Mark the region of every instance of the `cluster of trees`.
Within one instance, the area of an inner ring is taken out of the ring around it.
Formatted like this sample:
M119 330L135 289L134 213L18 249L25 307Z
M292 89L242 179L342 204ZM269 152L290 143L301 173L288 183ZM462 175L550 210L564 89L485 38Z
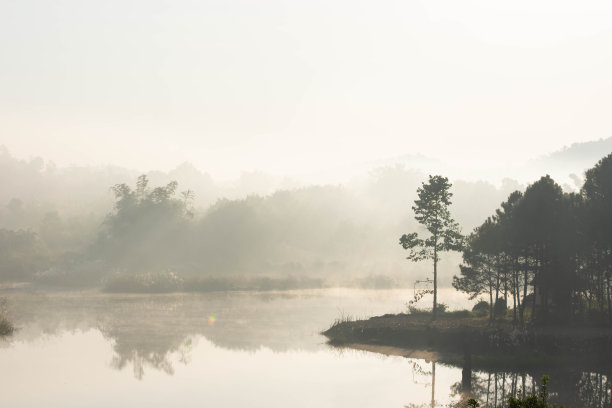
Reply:
M345 271L344 262L356 259L354 252L357 248L364 258L370 256L366 250L384 246L377 239L379 231L374 230L362 208L350 204L355 202L354 196L341 187L312 187L289 191L279 191L267 197L252 196L239 200L220 199L204 213L196 217L192 206L193 194L190 190L179 193L177 182L171 182L164 186L150 188L148 177L144 175L138 178L135 188L123 183L114 186L115 204L105 221L97 241L89 250L88 258L101 259L117 268L135 272L170 269L189 275L193 273L206 276L232 274L314 274L334 269L341 274Z
M420 220L415 221L405 203L419 198L415 191L423 176L421 172L397 165L379 168L364 179L346 186L311 186L271 192L275 184L264 188L263 177L244 176L235 187L215 185L209 176L186 164L168 173L152 172L133 181L137 175L120 169L58 168L39 159L23 161L11 157L6 149L0 148L0 177L4 187L0 194L0 281L27 281L43 277L51 281L63 273L65 283L91 272L91 285L106 273L117 271L188 271L207 276L233 274L311 275L342 283L370 275L387 275L400 283L410 283L427 270L427 266L414 265L409 276L401 274L400 248L392 242L407 228L415 231ZM512 191L522 188L516 182L507 181L499 188L484 182L454 181L453 213L463 229L471 229ZM438 250L454 249L457 244L446 239L430 230L442 242L440 247L430 247L427 253L439 269L458 263L459 255L448 256L438 264ZM492 280L499 293L511 294L509 272L501 272L500 283ZM446 286L451 284L449 274L438 274L435 285ZM571 195L581 202L576 206L583 208L589 184L585 184L584 193ZM594 311L602 303L597 296L593 290L591 307ZM531 270L527 278L530 293L534 274ZM196 192L182 192L178 185L188 187ZM532 259L519 258L519 264L532 263ZM429 236L422 239L425 244L437 241ZM592 286L606 280L595 276ZM247 195L258 191L266 191L265 195ZM495 215L492 224L502 223ZM607 297L605 284L603 294Z
M245 173L238 179L220 184L187 163L169 172L152 171L146 174L146 192L138 193L137 173L114 167L59 167L40 158L21 160L11 156L6 148L0 147L0 227L6 255L0 262L0 281L51 281L74 282L83 279L93 285L104 272L161 269L198 271L205 275L266 273L275 274L329 276L332 283L359 280L358 285L386 285L413 279L400 273L400 248L391 244L406 226L416 226L405 203L415 198L415 191L424 175L419 171L410 169L415 163L383 166L344 186L302 186L296 181L276 179L261 173ZM467 228L474 226L517 186L511 182L504 183L500 189L487 182L455 181L456 219ZM181 191L188 187L196 196L188 201L193 218L187 215ZM148 197L158 186L166 190L166 197ZM440 285L450 286L450 276L441 275ZM417 265L411 271L413 275L422 273L425 268ZM23 236L28 236L28 246L21 243ZM166 188L178 182L173 192ZM474 197L479 197L478 206L474 206ZM457 259L444 259L452 265Z
M35 272L47 266L48 252L37 235L31 231L20 230L14 231L12 230L0 229L0 281L12 281L27 280L32 278Z
M149 188L149 181L146 175L141 175L137 180L135 189L124 183L111 187L115 197L114 209L107 217L97 241L90 251L91 256L108 260L111 264L147 268L159 262L176 262L181 255L177 243L177 236L182 236L188 220L193 217L192 205L193 193L189 190L184 191L177 197L178 182L173 181L164 186Z
M466 239L460 276L454 276L453 287L475 297L488 293L491 319L496 319L496 313L506 308L493 306L512 302L513 322L524 326L527 313L534 322L570 321L587 318L612 319L611 281L612 277L612 153L586 172L583 186L578 193L566 193L548 175L528 186L525 192L514 191L495 213L473 231Z

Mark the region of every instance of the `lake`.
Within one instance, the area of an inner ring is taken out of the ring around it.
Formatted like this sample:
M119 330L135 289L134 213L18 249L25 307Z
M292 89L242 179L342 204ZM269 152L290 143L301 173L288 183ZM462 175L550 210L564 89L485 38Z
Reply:
M0 342L0 406L5 407L247 407L383 407L454 406L467 394L461 368L428 361L357 350L332 348L320 334L336 319L357 318L406 311L406 301L412 298L413 290L378 290L322 289L279 292L223 292L196 294L132 295L105 294L97 292L50 292L4 291L0 295L8 300L11 318L19 329L13 337ZM611 407L611 387L608 373L568 369L550 372L552 396L569 406ZM543 371L539 369L532 372L472 372L469 383L471 393L490 406L501 406L509 395L532 390ZM452 309L468 307L473 303L453 290L442 289L439 297Z

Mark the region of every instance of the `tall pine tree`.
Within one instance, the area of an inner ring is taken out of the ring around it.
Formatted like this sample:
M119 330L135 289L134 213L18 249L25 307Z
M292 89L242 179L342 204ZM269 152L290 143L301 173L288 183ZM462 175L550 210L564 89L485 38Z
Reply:
M452 194L449 190L452 186L446 177L430 175L428 183L423 183L417 190L418 198L412 208L415 213L415 219L426 228L430 236L424 239L420 239L417 232L405 234L399 240L403 248L410 251L408 259L415 262L428 259L433 260L433 320L437 314L437 265L440 258L439 253L447 251L461 251L463 238L458 225L452 218L449 210Z

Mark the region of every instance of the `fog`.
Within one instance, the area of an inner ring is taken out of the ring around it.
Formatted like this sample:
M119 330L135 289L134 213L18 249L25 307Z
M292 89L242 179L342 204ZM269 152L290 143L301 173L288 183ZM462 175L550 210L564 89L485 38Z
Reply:
M198 287L202 290L265 288L269 289L330 286L379 287L411 287L430 273L428 263L409 263L397 241L404 232L421 229L412 210L417 189L430 173L453 169L423 157L404 157L371 164L372 168L358 170L343 184L311 184L304 180L280 178L261 172L245 172L236 180L219 181L187 162L170 171L152 171L144 175L119 167L57 167L51 158L20 159L13 156L6 146L0 151L0 164L3 188L0 194L0 225L7 255L2 270L2 280L74 287L103 287L113 280L111 290L139 290L124 277L138 275L141 280L158 282L155 291L172 291ZM571 146L528 163L512 172L518 178L501 177L491 172L483 172L481 178L452 178L452 214L466 234L495 211L511 192L523 189L530 180L536 180L545 168L565 182L564 187L569 193L578 190L586 169L598 160L601 151L612 150L612 138ZM459 254L449 253L442 256L443 268L440 284L447 287L458 270ZM138 189L138 179L145 183Z
M515 2L506 5L474 0L460 6L451 1L387 1L382 5L369 1L299 2L260 1L256 5L240 0L221 2L170 2L162 0L85 4L77 0L54 2L32 0L0 4L0 35L11 40L0 43L0 69L2 140L18 158L48 157L62 167L112 164L145 172L152 170L168 171L187 160L216 179L236 179L242 171L263 171L281 177L319 173L404 154L420 154L464 169L523 163L574 143L610 137L611 131L607 113L612 109L610 41L611 5L605 1L591 1L586 5L563 1Z
M105 2L21 0L0 2L0 367L0 405L19 408L88 406L343 407L461 407L556 406L612 407L612 124L612 4L608 1L382 0L255 0L110 0Z

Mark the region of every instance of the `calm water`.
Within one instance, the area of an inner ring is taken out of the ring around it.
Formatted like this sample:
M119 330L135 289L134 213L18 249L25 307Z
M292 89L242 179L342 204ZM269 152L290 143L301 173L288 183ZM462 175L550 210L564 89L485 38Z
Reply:
M405 311L405 301L411 298L412 290L376 291L328 289L277 293L223 293L176 295L108 295L95 292L39 294L6 292L1 295L9 300L11 317L20 329L9 341L0 341L0 407L168 407L394 407L433 406L453 406L466 395L461 368L428 361L346 349L329 348L319 332L327 328L334 319L344 316L360 317ZM572 399L574 406L610 406L610 383L605 373L576 371L568 368L567 373L552 373L553 381L563 385L556 398ZM530 391L541 373L491 372L472 372L471 393L490 406L498 405L521 388ZM452 309L469 305L464 297L450 290L440 295Z

